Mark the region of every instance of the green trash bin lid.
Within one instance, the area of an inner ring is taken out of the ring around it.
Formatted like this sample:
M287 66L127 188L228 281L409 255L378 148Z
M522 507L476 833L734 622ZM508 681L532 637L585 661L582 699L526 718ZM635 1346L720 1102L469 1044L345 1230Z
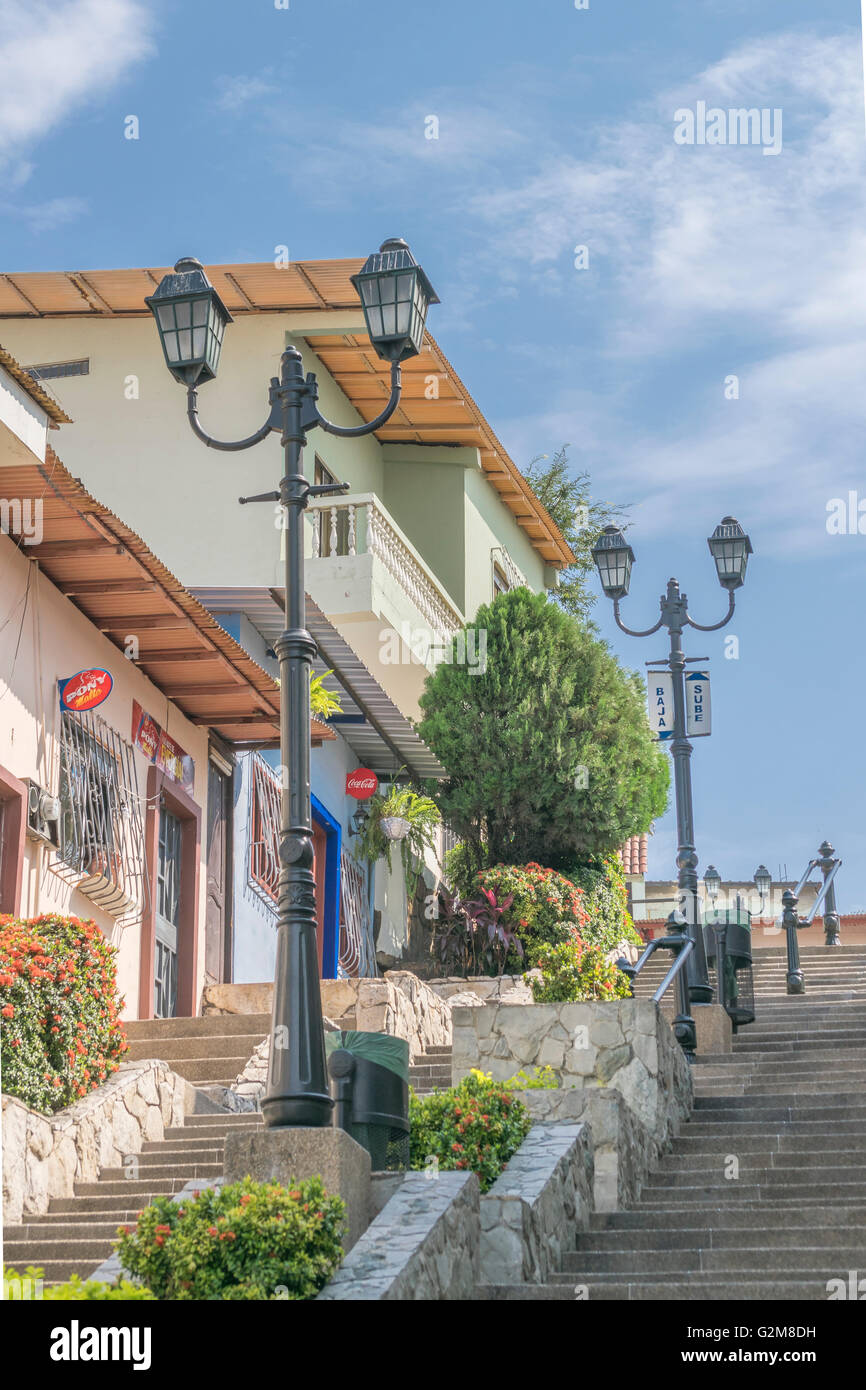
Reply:
M404 1039L380 1033L361 1031L332 1032L325 1034L326 1056L340 1048L368 1061L386 1068L408 1084L409 1072L409 1043Z

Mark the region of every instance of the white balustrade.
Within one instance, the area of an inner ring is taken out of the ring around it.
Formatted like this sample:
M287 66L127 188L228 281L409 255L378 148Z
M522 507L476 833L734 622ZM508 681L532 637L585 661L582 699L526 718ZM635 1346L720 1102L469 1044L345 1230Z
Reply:
M421 557L373 493L341 498L336 504L332 499L311 499L307 508L312 528L314 557L320 557L322 514L326 509L329 515L329 541L327 558L368 553L376 557L399 583L431 628L445 637L463 628L463 617L450 601ZM359 544L358 511L363 515L363 537ZM340 516L346 514L345 528L341 537Z

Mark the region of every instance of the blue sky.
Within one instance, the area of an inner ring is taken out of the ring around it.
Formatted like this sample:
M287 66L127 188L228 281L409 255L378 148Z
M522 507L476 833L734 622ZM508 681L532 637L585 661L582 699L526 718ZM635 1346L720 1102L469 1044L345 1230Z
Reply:
M846 860L839 882L842 909L866 908L866 734L863 730L866 534L828 535L827 502L853 491L866 503L866 179L860 16L857 0L595 0L579 12L571 0L442 0L431 6L386 0L292 0L285 11L269 0L0 0L0 229L3 270L167 264L190 252L205 261L268 260L282 243L294 258L363 255L393 233L407 237L442 298L429 324L519 464L568 442L574 466L589 469L598 495L632 504L633 590L623 615L632 627L650 626L667 576L677 574L701 623L725 612L705 541L720 516L732 511L750 532L756 551L732 626L740 657L724 659L724 634L692 634L687 651L711 658L715 733L695 743L694 785L700 867L712 860L725 877L750 877L759 861L795 876L826 835ZM782 109L783 145L776 157L755 146L676 145L673 112L697 104ZM658 638L637 642L616 633L606 604L596 608L603 634L633 667L665 651ZM651 843L650 876L671 875L676 840L669 812ZM138 116L140 139L124 139L126 116ZM576 245L589 247L589 268L574 268ZM725 378L739 377L739 399L725 399ZM438 117L439 139L425 139L425 117Z

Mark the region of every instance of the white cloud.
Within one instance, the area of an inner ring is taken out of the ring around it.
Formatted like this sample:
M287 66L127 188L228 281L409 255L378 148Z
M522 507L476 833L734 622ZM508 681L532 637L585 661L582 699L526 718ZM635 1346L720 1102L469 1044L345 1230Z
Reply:
M219 94L216 104L219 109L228 112L238 112L249 105L277 95L279 88L269 77L237 75L235 76L224 76L218 79Z
M54 129L76 109L112 86L131 66L153 52L152 38L153 19L146 6L135 0L70 0L62 5L50 0L0 0L0 158L10 158Z

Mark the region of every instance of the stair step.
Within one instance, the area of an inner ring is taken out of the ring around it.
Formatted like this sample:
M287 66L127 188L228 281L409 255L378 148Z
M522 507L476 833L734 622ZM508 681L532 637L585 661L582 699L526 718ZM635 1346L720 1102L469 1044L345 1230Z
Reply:
M574 1282L575 1278L625 1275L632 1279L651 1281L662 1271L683 1277L719 1275L737 1272L749 1277L794 1275L798 1277L812 1274L843 1278L851 1268L858 1268L863 1258L863 1247L849 1246L831 1250L799 1247L774 1249L770 1252L750 1247L724 1250L677 1250L664 1251L626 1250L593 1254L580 1252L575 1256L570 1256L563 1272L551 1276L551 1282Z
M584 1255L625 1250L642 1251L756 1249L763 1250L769 1258L769 1252L793 1247L836 1251L856 1244L862 1255L863 1245L866 1240L866 1224L837 1226L790 1226L785 1222L778 1226L721 1227L702 1224L673 1229L635 1227L594 1230L580 1235L578 1250L566 1252L563 1257L563 1270L575 1269Z
M131 1040L126 1059L132 1061L158 1057L171 1063L174 1069L181 1060L191 1060L242 1056L246 1065L255 1050L263 1040L264 1034L253 1033L240 1035L211 1035L158 1039L144 1038Z
M195 1018L154 1019L124 1022L124 1026L130 1042L145 1039L177 1039L191 1037L198 1037L242 1035L257 1035L260 1040L270 1032L271 1018L270 1014L224 1014Z
M188 1181L198 1178L208 1178L221 1176L223 1166L222 1161L195 1162L185 1159L177 1163L165 1162L161 1164L141 1165L142 1179L148 1183L176 1178ZM129 1180L126 1173L122 1167L107 1167L102 1170L97 1184L92 1185L102 1189L108 1184Z

